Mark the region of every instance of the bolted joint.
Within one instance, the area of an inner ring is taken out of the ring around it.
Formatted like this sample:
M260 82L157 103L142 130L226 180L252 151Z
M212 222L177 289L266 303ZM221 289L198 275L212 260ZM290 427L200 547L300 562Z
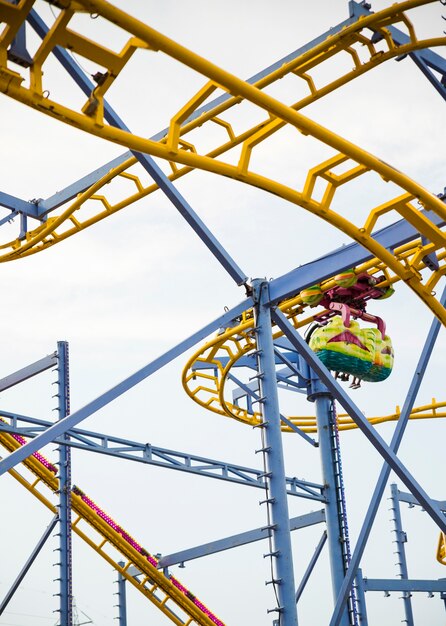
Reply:
M278 579L273 579L269 581L265 581L265 584L266 586L271 584L275 585L276 584L280 585L282 583L282 579L280 578Z

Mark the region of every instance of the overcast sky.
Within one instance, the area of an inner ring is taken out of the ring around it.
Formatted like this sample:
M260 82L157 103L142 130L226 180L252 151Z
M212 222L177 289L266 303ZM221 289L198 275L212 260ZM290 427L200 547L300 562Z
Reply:
M159 191L84 232L40 254L0 266L3 300L0 378L55 350L58 339L70 341L72 410L76 410L244 298L243 289L238 288ZM73 480L151 553L170 553L266 524L258 490L82 452L73 451ZM167 0L128 1L116 3L133 15L243 79L249 77L349 17L345 0L216 2ZM310 117L397 167L437 194L444 188L444 102L409 59L381 66L304 111ZM249 277L276 277L349 241L346 237L295 206L239 183L197 171L178 181L177 187ZM258 468L259 431L200 409L183 393L180 376L187 354L82 424L85 428ZM0 190L27 199L48 197L124 151L121 147L90 137L2 96L0 102L1 155ZM258 543L189 563L185 569L171 569L228 626L272 624L266 610L275 606L272 590L264 584L270 568L262 556L267 547ZM147 137L168 126L171 116L204 84L204 79L159 54L139 52L110 91L109 101L129 127ZM365 385L353 398L367 415L384 415L401 406L431 320L429 310L402 284L393 298L368 308L385 319L396 353L394 373L385 383ZM2 567L0 571L0 597L4 594L49 521L49 513L7 475L2 481ZM56 619L56 541L50 541L0 621L0 626L53 625ZM74 590L77 606L99 626L109 625L117 613L113 570L74 538ZM444 423L411 423L401 449L401 458L433 497L444 500ZM381 465L379 457L359 432L346 432L341 439L352 537L357 535ZM260 171L284 181L301 181L320 154L318 146L288 130L272 140L255 158ZM408 534L409 574L415 578L440 578L446 575L434 557L439 533L425 513L403 506L403 522ZM0 395L0 408L43 418L54 418L54 374L48 373ZM365 577L396 577L388 501L384 500L362 566ZM332 603L326 553L318 564L299 607L299 624L326 626ZM298 437L284 435L287 475L320 481L318 454ZM343 196L347 213L363 212L390 197L387 186L372 177ZM445 335L442 329L417 405L443 400ZM368 593L369 623L392 626L405 618L396 593L389 599ZM300 580L323 530L314 526L293 534L296 581ZM129 626L162 626L169 622L130 588L128 594ZM444 603L422 596L414 599L414 612L419 624L444 625ZM421 36L439 37L443 31L440 2L413 14ZM280 398L289 414L310 414L313 406L296 396ZM99 20L85 22L85 33L106 39L109 31ZM289 502L292 516L320 508L296 497ZM253 109L240 107L232 115L235 124L258 119ZM288 104L296 99L287 81L276 92ZM46 5L36 4L48 24L54 18ZM74 91L58 69L59 90ZM394 425L384 425L379 432L390 441ZM388 6L388 1L373 2L374 11ZM7 239L15 227L11 225L1 236ZM44 452L55 460L53 445ZM89 73L95 69L79 59ZM336 63L323 71L337 71Z

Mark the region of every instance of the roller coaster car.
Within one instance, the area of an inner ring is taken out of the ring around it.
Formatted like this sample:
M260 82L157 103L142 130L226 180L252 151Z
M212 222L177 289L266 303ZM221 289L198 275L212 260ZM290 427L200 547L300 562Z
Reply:
M361 310L365 310L365 304L367 300L374 299L384 299L390 297L394 292L393 287L376 287L385 280L385 276L373 276L363 272L356 274L353 269L339 274L334 277L336 285L324 292L319 285L315 285L304 290L300 293L303 303L310 306L320 305L329 308L330 302L341 302L355 307Z
M318 356L327 368L336 372L336 377L342 380L349 380L349 374L353 376L352 388L359 388L360 381L379 382L384 380L390 375L393 365L394 355L390 337L385 334L385 325L383 320L359 310L352 309L347 304L331 302L330 309L335 312L335 316L314 329L309 340L309 346ZM361 328L358 322L351 319L351 315L377 324L377 328Z

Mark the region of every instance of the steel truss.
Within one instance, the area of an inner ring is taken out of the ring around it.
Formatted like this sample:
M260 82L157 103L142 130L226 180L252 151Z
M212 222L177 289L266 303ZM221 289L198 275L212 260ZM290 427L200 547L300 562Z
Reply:
M138 162L154 181L147 189L131 174L141 197L160 188L238 286L246 288L245 300L75 412L70 412L68 345L60 341L56 352L0 380L1 391L55 366L58 372L58 420L54 422L1 411L0 443L11 453L0 461L0 474L9 472L56 515L0 607L2 611L57 522L60 528L60 613L63 626L73 624L71 554L71 532L76 533L118 571L119 624L126 625L125 581L133 585L177 626L224 624L169 572L169 566L256 541L268 540L267 558L271 563L271 580L277 602L269 609L277 626L298 626L297 604L325 544L329 550L334 609L329 626L367 625L365 591L402 592L406 622L414 624L410 595L415 592L446 593L445 581L409 579L399 501L421 506L444 534L446 530L445 503L432 499L399 458L398 451L440 329L446 321L446 288L439 299L432 294L445 272L444 257L445 194L434 195L387 164L311 121L298 110L356 77L349 73L319 91L308 72L321 59L341 51L350 53L358 75L387 59L409 56L445 100L446 60L426 47L442 45L444 38L419 41L404 12L425 2L412 0L374 15L367 4L350 2L350 19L245 82L233 76L101 0L61 1L55 26L48 28L29 2L0 2L0 17L3 23L0 89L12 97L82 129L130 148L125 154L45 200L28 202L1 191L0 204L11 212L0 224L18 217L21 231L1 260L10 260L35 253L106 217L100 210L87 225L77 221L73 213L100 189ZM389 446L302 338L297 329L312 320L296 321L305 310L299 295L304 288L330 279L338 272L357 266L365 267L374 274L384 269L386 286L403 279L435 315ZM149 554L78 487L71 485L70 450L76 448L263 489L266 526L160 558ZM209 349L209 344L192 358L183 382L187 392L203 406L243 421L249 413L262 435L263 468L255 469L76 428L81 422L134 387L216 331L220 331L212 347L241 336L244 342L235 360L229 356L207 360L201 355ZM175 187L173 181L195 168L229 176L272 192L305 208L343 230L354 242L272 281L257 278L252 282ZM169 127L148 140L134 135L103 97L138 47L158 48L211 80L172 120ZM359 537L351 552L335 402L340 404L384 460ZM288 123L336 150L333 157L311 169L303 190L291 189L249 171L252 148ZM359 566L391 469L410 492L405 495L392 486L392 508L400 580L365 578ZM364 225L353 224L330 209L337 188L371 170L398 185L403 194L372 211ZM134 37L119 55L68 30L67 24L80 7L116 23ZM291 430L320 451L323 485L285 476L282 430ZM63 103L44 98L42 67L52 52L89 99L80 113ZM280 411L278 390L281 386L303 392L315 406L318 440L314 439ZM299 584L295 583L290 531L323 522L327 526ZM269 114L268 120L237 137L228 123L217 116L244 99ZM261 89L291 71L309 83L310 95L292 106L283 105ZM184 140L183 135L211 120L226 127L230 141L203 155ZM71 59L68 49L83 53L108 69L92 83ZM324 503L324 510L290 519L287 498L292 495ZM212 401L199 400L191 382L212 366L216 372L208 391ZM26 23L36 31L44 43L33 59L26 47ZM38 451L50 442L59 444L58 468L44 458ZM255 382L248 385L227 370L233 366L255 369ZM222 153L238 145L243 145L237 169L220 159ZM233 406L228 404L221 392L227 379L238 385ZM404 218L375 231L379 217L394 210ZM23 77L8 66L11 62L31 70L31 87L22 86ZM368 48L370 59L362 65L353 46L359 42ZM321 203L312 195L318 178L328 183ZM35 487L39 481L59 497L57 506ZM21 463L39 477L34 483L20 473ZM167 176L153 158L164 158L173 170ZM56 228L68 219L74 226L62 237ZM61 217L52 218L50 213L76 199ZM204 105L218 84L225 95ZM127 198L105 212L110 214L136 200ZM119 551L121 561L108 555L107 544ZM248 412L238 408L241 397L248 398ZM408 36L394 26L401 21L408 27ZM98 542L87 532L91 526L101 535ZM378 56L375 44L386 43L387 49ZM350 163L344 174L335 173L337 166ZM420 273L427 269L431 273L426 281ZM412 202L416 197L423 203L419 209ZM28 227L32 219L40 224L35 228Z

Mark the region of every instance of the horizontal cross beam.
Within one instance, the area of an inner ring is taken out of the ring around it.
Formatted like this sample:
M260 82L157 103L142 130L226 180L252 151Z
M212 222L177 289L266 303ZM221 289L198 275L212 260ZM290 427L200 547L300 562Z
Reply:
M442 593L446 592L446 579L433 580L415 579L372 579L364 578L363 581L365 591L398 592L420 592L433 593L438 592Z
M164 556L159 560L158 565L160 569L206 556L250 543L266 539L272 535L271 530L267 527L263 527L241 533L175 553ZM290 530L292 531L321 523L325 521L325 514L323 509L296 517L290 519Z
M66 440L63 435L51 442L83 450L94 452L127 460L138 462L230 482L242 485L265 489L264 469L255 469L165 448L156 447L149 443L137 442L101 433L73 428L66 432L70 439ZM0 412L10 423L0 422L0 431L14 433L26 437L36 437L53 424L48 421L7 412ZM294 496L324 502L323 486L291 477L287 477L287 493Z
M46 356L39 360L1 379L0 380L0 392L4 391L20 383L57 365L57 356L55 352L53 354Z

